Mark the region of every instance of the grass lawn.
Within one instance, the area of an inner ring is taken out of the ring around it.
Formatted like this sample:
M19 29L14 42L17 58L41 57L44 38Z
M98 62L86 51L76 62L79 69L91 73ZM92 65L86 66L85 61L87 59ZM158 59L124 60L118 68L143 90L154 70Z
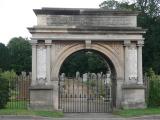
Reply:
M137 109L123 110L116 111L112 114L123 116L121 117L132 117L136 116L151 115L158 115L159 114L160 116L160 108L148 108L144 109Z
M47 111L37 111L22 109L0 109L0 115L27 115L36 116L51 117L57 117L55 118L59 117L63 117L63 113L61 112Z
M11 109L9 108L14 109L23 109L27 108L28 104L28 101L22 100L16 101L18 100L15 100L8 102L6 106L7 109Z
M62 112L46 111L40 111L28 110L26 109L27 107L28 102L26 101L11 101L13 102L8 102L5 108L6 109L0 109L0 115L25 115L36 116L51 117L57 117L55 118L59 117L63 117L63 113Z

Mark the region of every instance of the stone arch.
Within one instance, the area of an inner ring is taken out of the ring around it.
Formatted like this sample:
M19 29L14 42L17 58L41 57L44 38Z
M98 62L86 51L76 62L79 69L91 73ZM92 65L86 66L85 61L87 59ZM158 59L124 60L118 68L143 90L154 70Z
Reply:
M123 69L122 64L119 64L123 62L118 58L117 54L114 50L114 49L109 46L104 46L101 44L93 44L91 50L94 50L99 52L106 56L112 63L115 69L116 74L115 72L117 78L121 78L123 77L122 74ZM69 46L61 52L63 54L59 54L61 55L57 58L57 63L56 61L55 66L51 67L54 68L51 72L52 77L51 75L52 80L58 80L59 73L61 66L66 59L72 54L78 51L85 49L84 44L76 44Z

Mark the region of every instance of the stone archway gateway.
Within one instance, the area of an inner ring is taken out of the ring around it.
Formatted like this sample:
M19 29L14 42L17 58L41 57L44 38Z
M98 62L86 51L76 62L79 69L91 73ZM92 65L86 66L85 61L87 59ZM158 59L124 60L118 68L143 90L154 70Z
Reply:
M34 11L37 17L37 25L31 28L28 28L32 35L31 39L32 49L32 81L30 89L30 108L35 109L44 109L59 110L58 107L59 103L58 94L59 73L61 66L68 56L78 51L87 49L96 51L102 54L110 60L115 70L115 87L116 92L115 99L115 108L145 108L145 97L142 73L142 49L144 37L143 39L142 35L146 31L137 26L137 13L129 11L108 11L101 9L81 9L59 8L43 8L41 9L35 9Z

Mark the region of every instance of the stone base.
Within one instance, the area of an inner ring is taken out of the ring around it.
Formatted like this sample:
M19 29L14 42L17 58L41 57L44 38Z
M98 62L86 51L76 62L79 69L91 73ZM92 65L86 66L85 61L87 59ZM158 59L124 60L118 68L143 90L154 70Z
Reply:
M30 100L29 109L38 110L54 110L54 106L53 102L54 104L53 97L53 86L41 86L37 85L35 86L31 86L30 89Z
M129 109L142 108L146 108L145 97L145 87L142 85L130 84L132 85L123 85L122 89L123 91L123 95L122 108L125 109Z

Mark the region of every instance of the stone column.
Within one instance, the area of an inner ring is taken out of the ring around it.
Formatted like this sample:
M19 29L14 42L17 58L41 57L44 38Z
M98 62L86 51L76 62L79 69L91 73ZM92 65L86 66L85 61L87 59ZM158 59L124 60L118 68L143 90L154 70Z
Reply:
M51 50L49 49L51 49L51 45L52 41L50 40L45 40L45 44L47 49L46 54L46 68L47 82L48 86L49 85L51 81L51 66L50 68L51 64L51 56L50 58L51 54Z
M36 75L37 71L37 40L31 40L30 42L32 46L32 80L31 84L32 86L36 84L37 73Z
M137 48L137 68L138 80L138 84L143 84L143 76L142 63L142 51L143 41L138 41Z
M128 56L129 58L128 53L128 48L131 44L131 42L129 41L124 41L124 54L125 56L124 57L125 61L124 72L125 84L128 84L129 82L129 72L128 74L129 70L128 68L129 64L128 66L129 62Z

